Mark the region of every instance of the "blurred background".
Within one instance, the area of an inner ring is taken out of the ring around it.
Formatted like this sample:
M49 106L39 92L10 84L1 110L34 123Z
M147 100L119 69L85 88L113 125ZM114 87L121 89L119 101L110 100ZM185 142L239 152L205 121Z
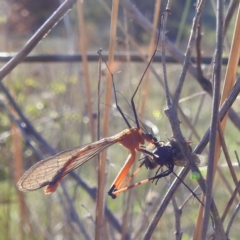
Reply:
M16 183L22 174L32 165L42 159L64 150L96 141L98 128L100 128L100 138L103 138L103 115L107 107L110 111L108 130L108 137L118 133L128 127L117 110L113 93L110 105L105 102L107 69L104 63L100 66L97 51L101 48L106 61L108 52L110 31L112 2L108 0L89 0L84 2L78 1L66 15L61 19L30 53L35 59L27 58L5 77L3 84L22 114L32 125L37 133L30 132L23 117L16 110L5 91L1 88L0 97L1 116L0 121L0 147L1 151L0 164L0 239L94 239L96 210L95 194L98 182L97 159L90 161L74 171L84 182L82 184L71 176L64 178L65 191L60 186L54 194L45 195L43 189L28 193L21 193L16 187ZM108 214L105 218L104 239L141 239L156 210L173 180L172 176L159 180L157 185L149 183L130 190L113 200L106 193L128 156L128 150L117 144L109 148L107 154L106 182L104 195ZM155 44L151 37L151 32L136 19L134 14L120 1L115 47L116 60L111 66L120 107L125 114L133 119L130 100L150 60L142 61L141 55L152 55ZM33 35L58 8L64 1L0 0L0 55L1 67L25 45ZM172 134L169 122L163 111L166 106L165 94L162 85L163 74L162 63L156 60L151 64L151 68L137 93L135 100L139 115L149 131L153 132L159 140L166 141ZM179 117L183 134L195 147L210 125L212 98L191 73L187 75L181 96ZM174 201L168 205L155 231L152 239L174 239L176 230L174 208L174 203L182 210L181 223L182 239L192 239L199 203L192 198L185 202L191 192L182 185L175 194ZM195 12L195 1L189 0L172 1L171 13L168 17L166 37L172 44L172 48L184 55L188 41ZM207 1L202 14L200 30L201 36L201 66L204 77L211 81L213 66L211 61L215 51L216 37L216 1ZM235 186L221 154L213 192L217 202L219 211L223 212ZM166 8L167 1L133 0L132 5L139 11L141 18L152 23L155 15L159 16ZM230 156L235 165L238 176L239 168L234 151L239 152L239 128L229 120L224 134ZM182 62L168 50L167 74L170 90L173 94L182 70ZM235 7L227 26L225 26L224 57L228 58L237 12ZM155 175L155 170L142 169L134 180L136 182ZM184 181L193 190L198 184L189 174ZM236 224L232 227L231 239L237 239L238 229ZM225 1L225 17L229 12L229 7L235 1ZM233 108L239 117L239 97L234 103ZM82 53L89 57L84 65L81 60ZM223 80L227 64L223 64ZM157 4L160 4L160 9L154 14ZM194 45L192 55L196 57L196 50ZM140 164L137 159L133 170ZM201 168L202 173L206 175L206 168ZM208 149L201 153L207 157ZM193 57L192 63L195 68L196 63ZM234 206L227 219L233 214ZM181 169L175 166L176 173ZM156 58L161 54L158 50ZM240 220L238 215L235 223ZM201 194L200 188L196 193Z

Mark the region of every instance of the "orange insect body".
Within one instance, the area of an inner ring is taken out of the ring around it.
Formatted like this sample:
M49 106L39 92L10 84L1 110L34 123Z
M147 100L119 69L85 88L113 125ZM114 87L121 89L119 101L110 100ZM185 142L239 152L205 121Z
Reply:
M108 193L108 194L114 198L117 196L114 192L120 188L124 180L128 173L130 168L135 160L136 156L136 151L141 151L140 149L140 145L144 144L145 142L146 141L150 143L154 143L155 139L150 134L146 134L142 133L141 129L135 128L130 128L132 129L127 129L122 132L126 132L126 136L124 133L123 135L119 141L119 143L123 145L125 147L130 151L130 154L127 159L125 163L114 181Z
M144 144L145 140L149 142L154 142L153 138L150 135L142 133L140 129L135 128L131 128L123 131L111 137L105 138L96 142L89 144L84 147L79 147L69 150L60 153L52 157L50 157L39 162L34 165L22 176L17 185L20 191L32 191L47 186L44 193L48 194L54 192L55 192L63 177L73 170L77 168L86 162L91 159L99 153L110 146L118 142L130 151L130 154L125 164L115 180L112 185L112 190L118 189L125 178L129 170L135 159L136 155L136 151L140 151L140 145ZM114 193L110 195L114 196Z
M126 129L119 134L123 134L122 135L119 140L119 143L132 152L133 150L137 150L138 152L140 144L144 144L145 141L144 136L141 130L142 129L132 128L130 129Z

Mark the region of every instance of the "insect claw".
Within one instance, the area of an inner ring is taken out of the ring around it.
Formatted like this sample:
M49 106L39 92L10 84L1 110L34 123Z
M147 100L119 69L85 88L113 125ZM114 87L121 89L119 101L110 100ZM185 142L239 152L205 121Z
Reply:
M108 194L110 196L114 199L118 196L114 195L114 193L116 189L115 190L115 185L114 185L109 189Z

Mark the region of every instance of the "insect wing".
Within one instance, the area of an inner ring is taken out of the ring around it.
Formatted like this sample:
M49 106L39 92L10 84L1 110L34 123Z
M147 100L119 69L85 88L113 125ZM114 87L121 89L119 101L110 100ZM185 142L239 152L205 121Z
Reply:
M198 167L202 167L207 165L207 160L205 156L203 155L192 153L191 152L192 158L193 158L195 162ZM188 165L188 161L182 157L180 158L179 158L175 156L174 157L174 165L179 166L186 166Z
M56 155L43 160L37 163L30 168L21 178L17 183L17 187L22 191L33 191L43 187L49 185L47 189L46 188L46 193L54 192L64 176L73 170L77 168L92 158L105 149L118 141L119 135L112 136L114 137L105 138L99 141L89 144L84 147L78 147L60 153Z
M199 154L193 154L193 159L194 157L195 162L197 165L197 166L201 167L206 166L208 162L207 163L207 159L206 156Z

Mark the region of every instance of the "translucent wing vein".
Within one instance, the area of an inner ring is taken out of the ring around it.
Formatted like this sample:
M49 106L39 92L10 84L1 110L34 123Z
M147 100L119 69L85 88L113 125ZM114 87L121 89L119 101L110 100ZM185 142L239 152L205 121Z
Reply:
M102 139L102 140L89 144L84 147L77 147L73 149L62 152L56 155L43 160L37 163L30 168L21 178L17 184L17 187L22 191L31 191L36 190L45 186L49 185L49 188L52 184L52 188L45 192L51 192L55 191L62 178L71 171L77 168L95 156L102 151L118 141L121 134L117 134L111 137Z

